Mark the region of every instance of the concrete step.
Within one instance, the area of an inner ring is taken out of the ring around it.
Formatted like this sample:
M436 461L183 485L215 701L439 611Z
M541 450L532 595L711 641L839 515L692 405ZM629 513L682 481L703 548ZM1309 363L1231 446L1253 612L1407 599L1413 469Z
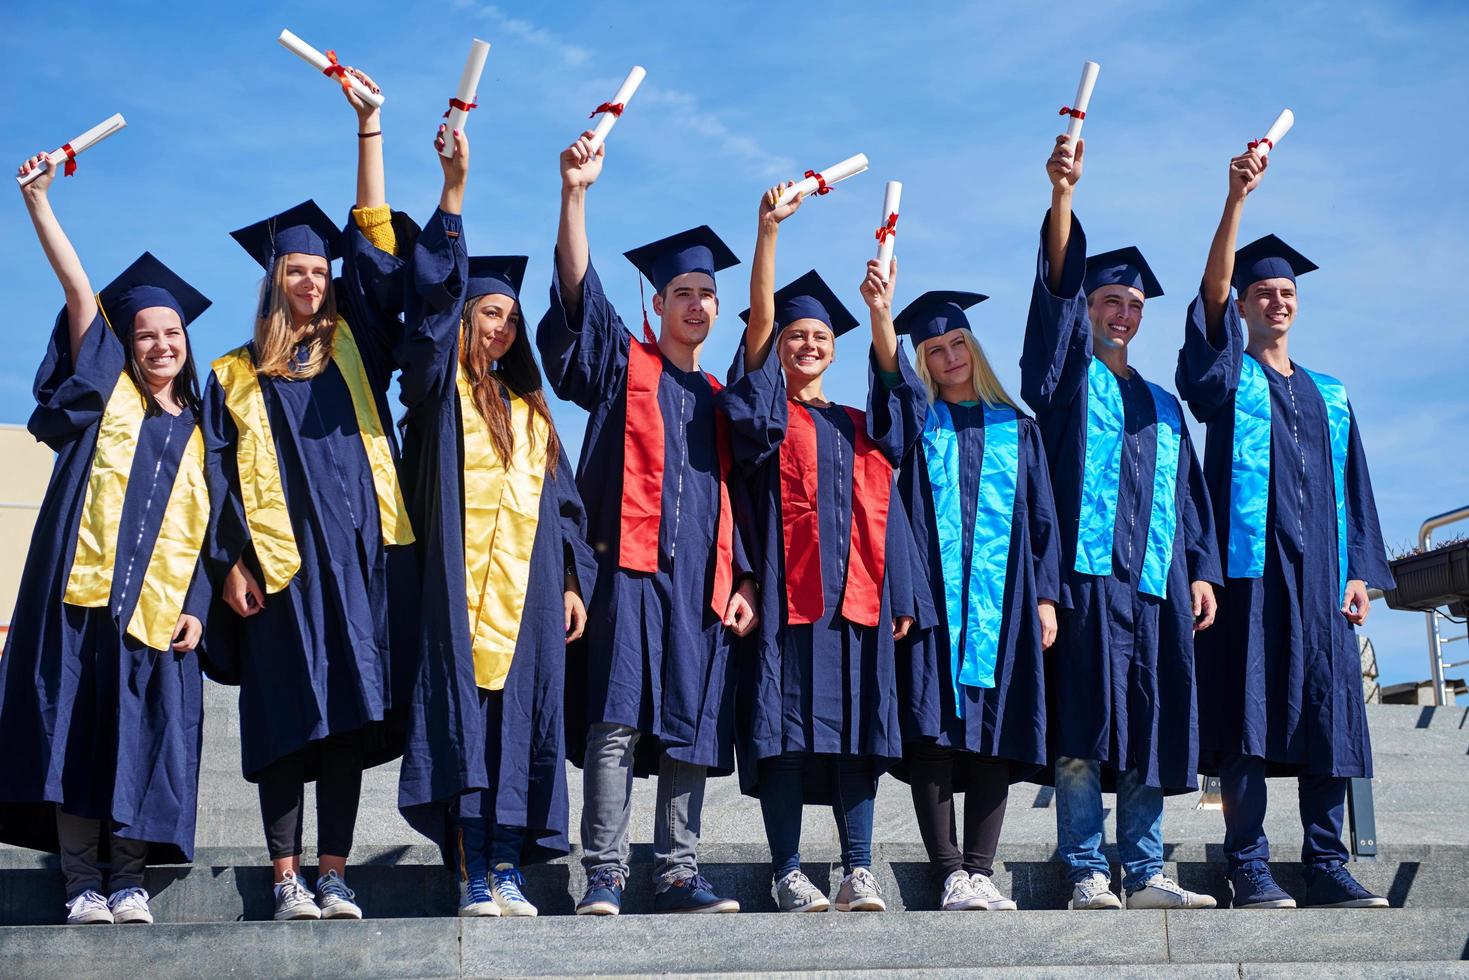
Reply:
M271 871L262 849L204 848L197 853L195 866L150 868L146 881L159 922L224 922L268 919L272 912ZM437 849L423 845L404 848L359 848L348 876L366 912L374 918L415 918L453 914L458 899L454 876L440 864ZM1469 847L1385 848L1379 861L1353 863L1350 870L1366 887L1386 896L1396 908L1469 910ZM65 895L56 857L12 849L0 854L0 926L58 923ZM993 880L1025 910L1064 909L1072 891L1053 849L1043 844L1006 847ZM738 899L747 912L773 912L768 851L763 845L709 844L701 849L701 868L721 893ZM891 910L935 911L942 884L919 844L886 845L876 848L872 868ZM578 854L526 870L526 894L545 916L570 914L586 885ZM1165 848L1165 871L1190 890L1211 894L1226 907L1231 893L1218 847L1181 844ZM623 908L638 914L652 911L652 851L648 844L633 849L632 876ZM812 848L803 867L810 878L834 895L843 873L837 853ZM1281 885L1300 899L1306 894L1298 865L1282 861L1274 867ZM1114 851L1109 850L1115 888L1122 882ZM313 857L306 855L308 880L314 880Z
M1464 957L1469 930L1469 910L1394 909L1382 911L1138 912L1098 913L1038 912L973 915L909 913L896 922L891 915L738 915L711 919L697 916L488 920L441 918L352 922L208 924L139 927L13 927L0 929L0 975L38 979L75 977L80 963L93 975L193 978L202 975L351 976L358 980L383 977L461 977L596 974L811 973L826 976L862 970L901 971L907 976L982 968L1023 967L1027 975L1076 976L1078 966L1124 976L1158 975L1151 968L1186 964L1189 977L1304 976L1297 964L1342 964L1331 976L1421 976ZM1254 972L1254 964L1277 964L1277 969Z

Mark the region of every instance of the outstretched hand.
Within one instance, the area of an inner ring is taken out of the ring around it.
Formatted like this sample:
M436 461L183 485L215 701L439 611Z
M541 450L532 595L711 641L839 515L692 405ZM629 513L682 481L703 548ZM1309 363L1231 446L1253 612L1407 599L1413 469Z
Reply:
M48 154L40 153L25 160L17 169L16 177L22 177L36 170L45 168L41 175L20 188L23 198L28 202L45 196L50 185L55 177L56 167L50 165Z
M362 98L352 86L344 86L343 91L346 99L357 114L359 121L364 122L380 112L380 108ZM381 90L369 76L360 70L350 66L344 66L348 74L354 77L366 87L372 94L380 94Z
M1269 165L1269 156L1262 157L1252 148L1231 159L1229 167L1229 198L1233 200L1241 200L1254 190Z
M1046 168L1047 174L1053 187L1058 190L1073 190L1082 177L1085 139L1078 137L1074 149L1068 137L1063 134L1057 137L1053 151L1047 161Z
M762 196L758 212L760 221L764 223L768 221L778 224L797 211L805 197L804 193L798 193L789 201L783 204L779 203L780 197L786 188L792 186L794 182L788 181L783 185L778 184L766 191Z
M597 180L601 173L606 147L605 142L593 151L591 143L592 131L588 129L560 154L560 167L564 189L588 188Z

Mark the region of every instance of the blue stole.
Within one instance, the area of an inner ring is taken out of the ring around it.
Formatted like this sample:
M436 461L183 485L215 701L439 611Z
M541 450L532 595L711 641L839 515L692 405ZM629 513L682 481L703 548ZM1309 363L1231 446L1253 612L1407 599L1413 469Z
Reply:
M1074 571L1089 575L1112 575L1117 500L1119 489L1125 416L1120 386L1114 375L1099 358L1092 358L1088 370L1084 467ZM1183 425L1181 411L1176 398L1158 386L1148 382L1155 406L1156 454L1146 550L1138 580L1139 591L1165 599L1168 575L1173 557L1177 517L1176 484Z
M939 400L929 408L922 437L934 512L950 643L951 672L957 716L964 717L964 702L959 687L992 688L1001 631L1019 465L1018 414L1011 406L984 406L984 444L978 484L971 554L965 595L966 574L962 564L963 528L958 438L948 405Z
M1241 357L1241 372L1235 396L1233 445L1229 513L1227 576L1237 578L1258 578L1263 576L1271 458L1271 401L1269 384L1262 367L1251 355ZM1351 419L1345 386L1334 377L1302 368L1318 389L1326 408L1332 461L1337 533L1339 596L1344 597L1348 571L1345 496L1345 474Z

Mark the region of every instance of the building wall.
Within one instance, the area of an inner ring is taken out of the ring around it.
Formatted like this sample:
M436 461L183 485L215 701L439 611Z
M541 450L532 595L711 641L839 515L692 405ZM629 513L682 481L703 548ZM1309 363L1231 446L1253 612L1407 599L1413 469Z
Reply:
M33 528L53 467L54 455L51 449L36 441L22 425L0 424L0 629L7 628L15 615L14 604Z

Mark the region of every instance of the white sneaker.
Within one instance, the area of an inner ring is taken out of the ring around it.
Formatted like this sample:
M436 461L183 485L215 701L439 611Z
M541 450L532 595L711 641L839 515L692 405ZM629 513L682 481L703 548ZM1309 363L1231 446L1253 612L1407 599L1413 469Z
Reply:
M1100 873L1094 872L1089 876L1074 884L1073 895L1068 906L1073 910L1097 910L1122 908L1121 900L1110 890L1110 878Z
M940 909L946 911L965 911L982 909L983 906L968 873L960 869L950 874L945 880L940 901Z
M294 872L286 870L282 881L274 885L275 910L274 919L278 921L295 920L316 920L321 918L322 913L310 893L304 886Z
M120 924L130 924L134 923L153 924L153 919L149 905L150 894L142 887L130 887L113 892L108 898L107 903L114 922Z
M487 876L477 874L459 882L460 901L457 913L458 917L499 917L501 913L490 888Z
M970 875L971 882L976 896L980 903L975 907L982 910L997 911L1015 911L1018 907L1016 903L1003 895L988 876L976 872Z
M538 915L538 909L525 898L521 890L524 880L519 870L511 865L503 864L498 866L492 871L491 880L492 894L500 914L509 917L534 917Z
M780 912L824 912L829 910L831 903L825 894L815 886L801 870L795 869L776 881L773 887L773 894Z
M1216 907L1216 899L1209 895L1189 892L1174 881L1160 873L1155 873L1141 887L1127 894L1126 909L1211 909Z
M886 910L886 905L879 893L877 882L868 868L857 867L842 880L836 899L837 911L848 912L874 911L879 912Z
M98 892L88 889L66 903L68 925L102 924L110 924L115 921L106 899Z
M335 870L317 878L316 888L317 898L316 902L324 919L362 919L362 910L355 902L355 893L349 888Z

